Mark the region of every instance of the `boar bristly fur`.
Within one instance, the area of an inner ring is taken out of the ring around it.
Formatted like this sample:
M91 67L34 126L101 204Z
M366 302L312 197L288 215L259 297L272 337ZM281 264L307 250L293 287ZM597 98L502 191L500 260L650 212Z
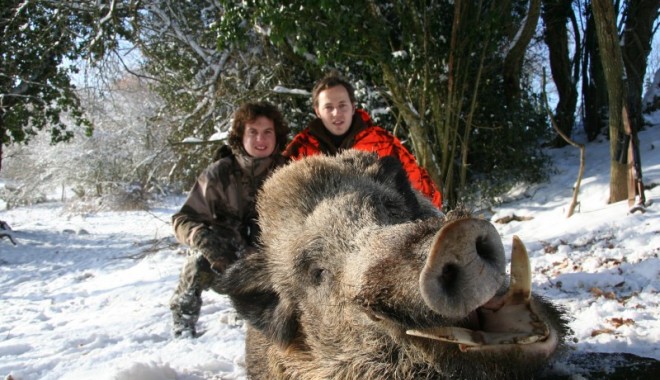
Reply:
M503 349L467 350L460 344L413 335L409 331L425 331L439 327L477 328L481 305L500 298L509 288L501 239L489 222L470 218L467 212L441 213L425 198L412 189L398 161L359 151L347 151L335 157L315 156L298 161L280 169L265 183L258 197L261 233L261 251L240 259L227 272L222 285L239 313L247 321L246 352L247 373L251 379L461 379L527 378L543 365L564 336L563 316L548 302L533 295L531 306L549 328L553 341L542 345L530 354L524 346L502 345ZM423 271L437 277L438 284L423 285ZM471 251L463 255L463 244Z

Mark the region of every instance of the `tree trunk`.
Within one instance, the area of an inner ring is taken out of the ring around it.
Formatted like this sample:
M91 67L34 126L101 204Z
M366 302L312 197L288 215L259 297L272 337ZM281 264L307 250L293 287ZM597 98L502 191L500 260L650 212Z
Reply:
M0 111L0 173L2 169L3 151L3 150L5 135L6 131L5 131L3 119L4 115L4 112Z
M585 34L584 51L582 68L583 72L582 76L583 116L583 127L589 141L593 141L604 129L607 125L608 103L607 87L604 76L599 50L593 15L589 4L585 10L587 22Z
M622 51L627 89L627 95L628 109L630 113L631 127L634 134L643 127L642 105L643 83L647 65L647 60L651 50L651 42L654 34L653 25L657 17L660 4L660 0L629 0L626 9Z
M469 40L460 38L463 24L469 22L462 17L468 13L470 3L460 0L456 0L454 4L454 11L450 44L449 58L448 62L447 97L442 123L442 127L440 139L444 142L446 148L442 151L441 164L441 169L444 176L444 191L443 198L451 208L455 206L458 199L455 175L455 160L460 149L459 134L460 113L462 109L465 90L465 81L461 79L463 74L467 72L462 65L468 66L462 61L464 46Z
M623 133L622 118L623 101L625 94L623 83L623 59L616 27L616 16L612 2L608 0L593 0L592 6L598 39L600 54L608 90L609 110L610 117L609 121L611 162L610 191L609 204L627 199L627 165L619 163L615 160L619 138Z
M545 24L544 38L549 50L550 64L553 80L557 88L559 99L555 113L555 119L561 131L568 136L571 135L574 123L574 114L576 109L577 97L576 83L572 75L572 64L569 58L568 36L566 25L572 13L571 0L544 0L542 16ZM567 143L558 136L552 145L563 146Z
M530 0L528 12L523 24L519 29L517 34L513 38L512 45L505 58L503 73L504 78L505 98L510 105L518 100L520 96L520 78L523 61L526 50L534 34L540 16L541 0Z

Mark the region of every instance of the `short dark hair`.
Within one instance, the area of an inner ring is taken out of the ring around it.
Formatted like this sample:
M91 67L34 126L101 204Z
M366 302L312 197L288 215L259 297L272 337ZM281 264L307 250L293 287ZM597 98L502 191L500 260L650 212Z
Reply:
M318 107L318 99L319 93L330 88L338 86L343 86L348 93L350 101L355 104L356 103L355 92L354 87L336 71L333 70L316 83L313 89L312 94L312 102L314 107Z
M246 124L254 121L259 117L263 116L271 120L274 125L276 137L276 151L281 152L285 147L289 132L289 128L281 113L277 107L269 102L262 101L260 102L250 102L242 104L235 113L231 130L228 137L228 143L233 150L238 151L244 151L243 144L243 136Z

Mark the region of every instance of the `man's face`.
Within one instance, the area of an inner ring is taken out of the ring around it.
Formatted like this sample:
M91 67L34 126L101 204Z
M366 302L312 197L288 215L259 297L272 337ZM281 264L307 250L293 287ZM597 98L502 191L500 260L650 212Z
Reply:
M351 101L348 93L344 86L340 85L326 89L320 92L318 96L318 104L314 107L316 115L321 119L326 129L332 134L338 136L345 134L351 126L353 115L355 111L355 107Z
M276 135L273 121L264 116L259 116L254 121L246 123L242 141L245 151L251 156L257 158L263 158L271 155L275 149L276 143Z

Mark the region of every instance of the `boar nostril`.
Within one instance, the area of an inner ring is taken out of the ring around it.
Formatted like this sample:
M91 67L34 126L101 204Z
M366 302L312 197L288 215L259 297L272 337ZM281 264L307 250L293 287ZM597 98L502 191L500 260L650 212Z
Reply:
M459 267L454 264L446 264L443 268L441 274L439 278L439 282L441 283L442 287L445 291L448 291L455 287L456 282L458 277Z
M487 237L478 237L475 242L475 246L477 254L480 257L485 261L489 263L493 263L498 261L498 252L491 242Z

